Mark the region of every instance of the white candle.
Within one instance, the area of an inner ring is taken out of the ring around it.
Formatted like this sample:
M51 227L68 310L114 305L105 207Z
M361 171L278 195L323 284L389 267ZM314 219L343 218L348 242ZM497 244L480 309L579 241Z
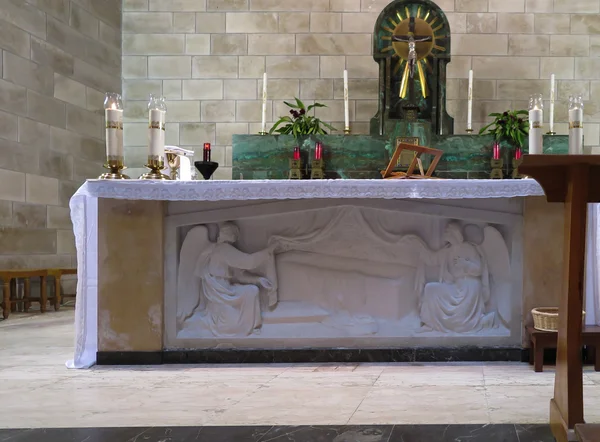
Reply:
M343 76L344 86L344 124L345 126L344 128L347 132L350 128L349 107L349 100L348 77L348 71L344 70Z
M158 109L151 109L149 112L149 155L155 157L164 158L165 132L165 122L166 112Z
M472 116L473 94L473 70L469 70L468 91L468 99L467 126L467 130L470 131L472 130Z
M584 137L583 130L583 122L584 114L583 101L581 96L573 96L569 98L569 109L568 113L569 117L569 154L583 154L583 141Z
M543 135L542 131L543 125L543 100L541 95L537 94L530 97L529 112L529 154L543 154Z
M123 145L123 110L115 109L105 109L106 133L106 153L107 157L118 157L123 158L124 154Z
M267 74L266 71L263 75L263 80L262 103L262 120L261 131L263 134L266 133L266 126L267 104Z
M555 74L551 74L550 85L551 90L550 91L550 98L549 121L549 129L550 133L554 133L554 119L555 97Z

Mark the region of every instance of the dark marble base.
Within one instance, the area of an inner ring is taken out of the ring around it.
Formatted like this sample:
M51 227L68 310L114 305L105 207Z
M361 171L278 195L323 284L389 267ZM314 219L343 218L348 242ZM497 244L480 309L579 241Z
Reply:
M474 362L527 361L528 356L523 354L524 350L517 347L457 347L455 348L418 348L396 349L319 349L275 350L204 350L182 351L146 352L97 352L97 365L136 365L220 363L351 363L406 362Z
M423 425L369 426L279 426L233 427L196 427L112 428L7 430L0 430L0 442L193 442L366 442L453 442L458 441L481 442L554 442L549 426L545 425L521 425L503 424L501 425Z

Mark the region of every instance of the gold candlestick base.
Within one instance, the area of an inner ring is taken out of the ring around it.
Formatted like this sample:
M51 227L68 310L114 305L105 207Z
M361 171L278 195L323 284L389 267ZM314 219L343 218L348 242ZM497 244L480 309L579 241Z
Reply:
M301 170L302 166L302 161L300 160L296 160L290 159L289 162L290 166L289 177L290 180L295 179L302 179L302 174Z
M545 134L547 135L556 135L556 132L550 131Z
M264 135L268 135L268 132L262 131L261 131L257 134L264 136Z
M121 171L125 169L123 158L116 158L112 157L114 158L109 158L107 162L103 167L110 171L100 175L99 179L108 180L115 180L130 179L127 175L122 174Z
M466 129L466 133L468 134L472 134L473 133L473 129Z
M492 170L490 174L490 178L493 179L503 179L503 172L502 170L504 163L503 159L497 159L499 160L492 159L491 162L491 166Z
M324 179L324 161L322 160L313 160L311 166L312 167L311 174L311 179Z
M512 160L513 171L512 172L512 178L515 179L520 179L525 177L519 173L519 166L522 164L523 160L522 158L518 159L514 158Z
M345 135L349 135L351 134L351 130L350 127L346 127L345 129L344 127L344 133Z
M148 156L148 163L145 167L151 170L150 171L140 176L140 179L147 180L171 180L168 176L163 174L161 171L165 168L163 159L157 156Z

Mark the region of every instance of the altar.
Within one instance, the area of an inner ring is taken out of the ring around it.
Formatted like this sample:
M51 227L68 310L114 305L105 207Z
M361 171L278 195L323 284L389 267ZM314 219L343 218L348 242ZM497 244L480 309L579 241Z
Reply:
M68 366L81 368L97 363L257 362L374 360L520 360L525 346L524 331L532 307L556 305L561 285L562 242L551 240L562 235L561 206L545 203L541 187L534 180L457 180L432 180L170 181L88 181L70 201L78 255L78 292L75 359ZM594 325L597 302L595 272L589 271L586 321ZM589 247L588 268L595 267L596 245ZM597 218L589 218L592 231Z

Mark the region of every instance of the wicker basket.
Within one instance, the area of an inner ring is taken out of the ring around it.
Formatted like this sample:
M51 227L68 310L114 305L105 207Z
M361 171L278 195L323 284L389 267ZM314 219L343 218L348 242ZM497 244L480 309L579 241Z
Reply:
M559 309L555 307L549 307L545 308L536 308L532 309L532 314L534 322L534 328L541 331L550 331L554 332L558 330ZM582 314L583 323L585 323L585 311L583 311Z

